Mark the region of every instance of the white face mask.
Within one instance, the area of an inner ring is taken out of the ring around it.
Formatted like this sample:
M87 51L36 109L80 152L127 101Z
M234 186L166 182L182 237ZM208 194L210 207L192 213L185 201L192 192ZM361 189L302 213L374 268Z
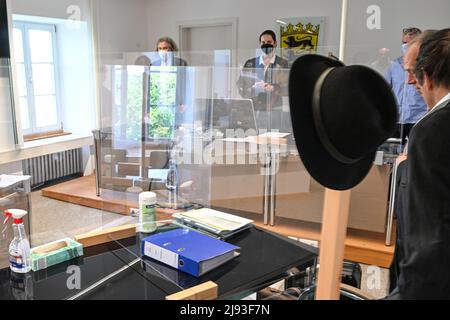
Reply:
M167 62L172 60L173 58L173 52L167 51L159 51L158 53L162 61Z
M408 48L408 44L407 43L403 43L405 44L402 44L402 53L405 54L406 54Z

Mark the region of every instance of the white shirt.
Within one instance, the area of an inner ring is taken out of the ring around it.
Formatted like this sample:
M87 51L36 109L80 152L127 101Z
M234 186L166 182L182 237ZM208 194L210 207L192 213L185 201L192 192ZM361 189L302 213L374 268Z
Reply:
M434 106L430 112L429 112L421 119L414 125L416 125L421 121L426 118L431 114L436 111L445 107L450 99L450 92L445 96L437 103L435 107ZM404 154L407 154L409 141L408 142L405 146L404 150Z
M264 62L264 55L261 55L259 60L259 64L265 66L265 68L264 72L266 73L267 70L270 64L275 64L276 56L274 53L268 64L266 65Z
M419 120L416 124L418 123L429 116L431 114L436 111L445 107L450 99L450 92L440 100L423 118Z
M437 109L440 109L446 106L448 102L449 100L450 102L450 91L448 94L441 99L431 111L432 112Z
M161 66L165 67L169 67L172 66L172 60L169 56L167 59L168 60L161 60Z

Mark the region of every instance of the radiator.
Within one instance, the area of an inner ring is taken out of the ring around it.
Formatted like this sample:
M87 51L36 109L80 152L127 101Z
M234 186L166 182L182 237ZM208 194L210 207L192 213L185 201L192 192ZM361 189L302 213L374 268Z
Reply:
M61 152L23 160L23 166L24 174L32 176L31 185L34 187L44 185L49 182L73 175L79 174L83 172L82 157L81 149L74 149L67 151Z

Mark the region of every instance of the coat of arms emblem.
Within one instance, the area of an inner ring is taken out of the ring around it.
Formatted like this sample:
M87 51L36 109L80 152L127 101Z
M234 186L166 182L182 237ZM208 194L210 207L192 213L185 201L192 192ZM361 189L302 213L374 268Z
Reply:
M282 56L286 59L291 62L301 55L308 53L317 53L318 48L320 28L320 24L314 26L313 24L309 23L305 25L301 23L296 24L298 25L289 24L286 26L280 26L281 42L280 44L281 48Z

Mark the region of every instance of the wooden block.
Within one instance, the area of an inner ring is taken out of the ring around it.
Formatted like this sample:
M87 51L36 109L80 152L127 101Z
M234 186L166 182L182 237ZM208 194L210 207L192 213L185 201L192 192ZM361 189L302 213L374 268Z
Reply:
M213 300L217 299L218 295L218 285L212 281L207 282L192 288L190 289L196 293L195 301L196 300Z
M210 281L199 285L173 294L166 297L166 300L213 300L217 299L218 295L218 286L214 282Z
M127 225L116 227L111 228L90 233L83 234L75 236L75 240L83 244L84 248L86 248L97 245L107 243L112 241L119 240L131 237L136 235L136 225L132 224L131 225Z
M60 136L70 135L73 134L69 132L65 132L64 130L58 129L60 130L56 130L43 133L35 134L24 135L23 137L25 142L33 141L45 138L59 137Z
M188 289L184 290L168 296L166 296L166 300L197 300L195 299L196 295L196 292L191 289Z

